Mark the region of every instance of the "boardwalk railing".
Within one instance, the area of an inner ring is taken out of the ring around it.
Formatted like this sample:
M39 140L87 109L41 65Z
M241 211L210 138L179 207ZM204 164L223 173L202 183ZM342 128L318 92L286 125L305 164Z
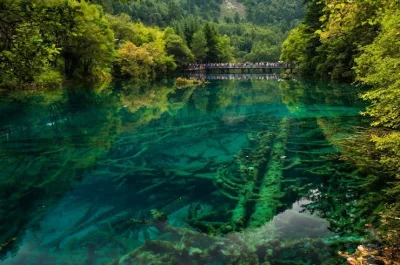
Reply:
M192 73L194 74L189 74L189 79L204 80L202 79L211 80L278 80L280 79L280 75L275 73L273 74L221 74L212 74Z
M255 63L219 63L197 64L189 64L188 69L190 71L212 70L213 69L292 69L291 65L288 64L283 62L259 62Z

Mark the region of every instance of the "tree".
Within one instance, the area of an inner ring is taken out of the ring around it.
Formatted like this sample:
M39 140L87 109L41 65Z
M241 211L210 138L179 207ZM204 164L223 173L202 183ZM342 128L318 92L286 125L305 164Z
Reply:
M398 210L400 206L398 199L400 192L400 131L400 58L400 38L399 34L400 30L400 13L399 2L393 1L386 2L382 1L375 21L380 27L379 33L372 43L361 48L361 53L355 60L356 64L355 69L357 80L373 88L362 95L362 98L370 102L365 113L369 115L374 119L372 125L379 127L368 136L368 140L375 144L374 149L366 151L372 158L370 162L380 166L379 172L377 172L374 183L378 180L386 184L383 194L385 197L383 213L394 217L383 225L385 229L390 228L394 231L399 231L399 223L394 220L400 218ZM396 248L399 243L398 234L394 238L386 237L386 244L393 244ZM381 127L385 127L384 131Z
M181 37L178 36L171 27L167 27L164 33L165 45L165 46L167 54L173 56L176 63L180 66L186 65L194 60L194 57L192 53L186 44Z
M166 48L167 42L165 33L158 28L145 26L141 23L135 23L125 14L115 16L107 15L107 16L118 40L116 43L116 47L118 47L126 42L132 42L137 48L142 47L153 57L153 63L149 73L142 76L152 77L155 74L164 74L173 70L176 68L176 63L174 60L173 55L168 55ZM176 40L176 36L172 37L170 35L169 43L174 49L174 45L178 45L177 43L173 43L174 37ZM117 66L115 74L118 74L120 70ZM177 48L182 48L181 46L177 46ZM179 45L186 45L181 43Z
M73 10L79 10L71 22L71 27L65 37L64 35L65 40L62 44L62 55L64 59L64 66L67 77L71 77L76 74L97 79L106 77L110 71L110 66L114 59L114 33L110 28L104 14L99 6L89 4L83 1L82 2L68 1L68 7Z
M133 43L128 41L121 46L117 53L116 62L120 69L120 73L124 76L139 77L149 77L152 73L152 68L154 63L154 59L147 49L144 47L138 47Z
M206 23L203 30L204 30L204 34L206 39L207 45L207 49L208 49L205 60L209 62L214 62L218 57L219 52L217 48L218 42L218 34L215 28L215 26L209 23Z
M49 44L44 42L41 34L38 28L30 27L32 25L23 23L17 26L15 35L13 37L12 44L9 49L3 50L0 54L0 61L1 81L0 85L13 87L22 84L30 84L40 77L42 83L44 80L44 73L51 71L51 61L53 61L55 56L59 53L59 49L56 48L54 44ZM57 76L52 82L61 81L61 76Z
M233 47L232 49L230 42L230 38L226 35L224 35L220 37L219 36L217 45L218 57L218 61L223 62L229 62L233 61Z
M60 67L64 68L65 75L69 78L78 76L85 79L103 79L109 77L110 66L114 59L114 38L112 30L110 29L100 6L90 4L84 1L80 2L71 0L34 1L16 0L6 0L0 6L5 9L0 12L3 16L0 22L1 33L0 38L0 57L2 72L8 75L7 79L15 83L44 83L52 79L60 81L61 77ZM59 61L60 55L64 60Z
M228 24L233 23L233 19L230 17L225 16L224 19L225 23L227 23Z
M106 16L107 21L109 22L110 26L114 33L115 38L117 41L119 43L124 40L134 41L135 37L137 34L134 24L128 14L123 13L115 16L108 14Z
M62 79L61 76L51 69L54 61L60 50L54 43L54 37L49 34L52 22L47 20L48 13L45 6L39 3L31 2L4 0L0 4L0 86L7 86L8 88L25 84L32 84L36 81L40 81L40 85L46 85L48 75L52 77L49 83L60 83Z
M292 30L289 35L287 39L283 43L282 48L282 52L280 58L280 60L284 61L288 63L296 65L299 70L303 72L307 71L310 64L310 60L307 50L313 38L318 38L317 34L315 36L305 33L306 26L303 24L298 27Z
M258 61L276 61L279 59L280 51L279 46L269 45L271 44L260 41L255 41L253 45L251 52L247 55L246 56L247 61L257 62Z
M239 24L241 20L240 16L238 12L235 12L234 19L233 18L234 22L234 23Z
M193 34L192 43L192 47L191 45L192 51L193 55L194 53L195 59L199 62L201 62L206 58L208 50L207 45L207 43L203 30L199 30Z
M400 19L400 9L398 9L384 14L381 24L382 30L372 43L362 48L362 54L355 60L357 64L355 68L357 79L365 84L373 86L373 90L366 92L362 97L372 103L367 109L368 114L375 118L373 125L379 125L397 129L400 128L400 60L400 47L399 43Z

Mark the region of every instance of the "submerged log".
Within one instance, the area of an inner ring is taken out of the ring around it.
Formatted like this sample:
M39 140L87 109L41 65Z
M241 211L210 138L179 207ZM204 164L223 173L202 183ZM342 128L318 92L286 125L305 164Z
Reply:
M281 185L285 160L285 150L288 138L287 133L289 122L289 118L284 118L279 125L277 134L272 149L271 156L268 163L266 171L260 182L259 199L255 204L254 211L249 220L249 227L253 228L262 226L269 221L276 215L277 205L280 205L279 199L281 196Z
M262 174L265 170L265 166L271 150L268 146L271 146L274 138L272 133L264 133L261 137L257 150L248 156L251 159L248 159L251 164L246 166L241 172L244 178L246 178L246 182L241 188L238 198L238 202L232 214L231 222L235 230L239 230L244 227L247 217L248 213L249 203L254 196L254 191L256 188L256 184L260 174Z

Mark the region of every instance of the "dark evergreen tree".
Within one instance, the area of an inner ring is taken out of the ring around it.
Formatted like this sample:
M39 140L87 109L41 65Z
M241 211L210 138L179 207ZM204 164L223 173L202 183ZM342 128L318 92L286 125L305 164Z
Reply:
M206 23L204 27L204 33L206 40L208 50L205 59L205 61L210 62L215 62L218 57L219 54L217 46L218 44L218 34L214 25L210 23Z

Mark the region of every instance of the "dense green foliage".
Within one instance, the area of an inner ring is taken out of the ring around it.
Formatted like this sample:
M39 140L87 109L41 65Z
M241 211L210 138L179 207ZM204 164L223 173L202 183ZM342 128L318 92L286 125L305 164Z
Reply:
M0 67L1 77L0 86L15 86L23 84L35 84L40 85L48 83L59 83L63 76L70 78L84 75L86 79L105 79L109 77L110 67L114 57L114 37L113 32L109 27L102 10L99 6L89 4L85 2L69 1L27 1L23 0L15 1L5 0L1 2L0 15L2 19L0 23L1 32L0 37Z
M225 1L224 5L228 2L233 5L227 8L232 9L231 12L220 12L224 9L223 0L210 0L206 1L200 0L174 0L170 1L152 0L132 1L128 4L110 0L97 0L96 2L104 6L108 12L121 13L128 13L135 20L139 20L146 24L152 25L156 25L164 27L169 25L175 21L179 21L188 16L199 17L208 21L234 23L238 23L243 19L251 23L264 26L269 25L279 26L288 30L295 26L302 17L303 11L302 1L292 0L266 0L268 1L252 0ZM228 16L221 16L224 14L228 14ZM240 9L243 8L244 12Z
M368 113L377 119L373 125L381 125L398 129L400 126L400 113L397 108L400 104L400 48L400 8L384 12L381 22L381 29L378 35L372 43L362 48L362 54L355 60L357 65L355 68L358 80L373 86L375 89L362 96L366 99L372 100L372 106L368 109Z
M343 0L325 0L323 1L309 1L308 9L305 19L302 24L292 31L283 45L282 60L297 63L297 69L300 73L320 77L326 77L332 80L347 80L370 86L370 90L360 96L370 103L365 113L373 118L372 126L378 127L364 132L344 144L343 152L345 160L350 160L366 174L361 186L365 190L372 189L375 194L373 198L366 195L365 203L375 208L375 213L381 214L384 220L383 225L391 230L399 230L400 205L398 198L400 191L400 131L400 88L400 2L396 0L384 0L380 1L366 0L347 1ZM392 237L386 237L392 242L399 240L397 232L395 239L392 232Z
M140 23L133 23L127 15L113 16L105 14L101 6L88 3L84 1L65 0L39 1L29 1L21 0L15 1L5 0L0 2L1 6L0 37L0 86L7 87L17 87L22 85L39 86L59 85L65 79L73 79L94 81L110 79L113 70L115 75L144 76L151 76L155 73L165 73L179 65L187 63L193 60L193 56L186 44L178 35L157 28L147 27Z
M385 224L391 229L398 230L400 226L399 221L395 218L400 218L400 204L398 200L400 193L400 134L399 130L400 126L400 86L400 3L395 1L389 1L384 3L381 10L371 23L377 23L380 29L376 37L372 43L361 48L361 54L355 60L356 66L354 67L358 80L363 83L370 85L373 89L362 95L364 99L369 101L371 104L367 109L366 113L374 118L373 126L386 127L386 131L382 129L376 133L371 133L370 137L377 154L373 159L376 159L381 169L375 175L377 179L384 179L385 183L389 183L387 194L389 203L386 204L384 213L391 221ZM389 238L397 248L400 238L398 231L395 237Z
M211 0L205 1L201 0L173 1L145 0L141 1L132 1L128 4L120 3L116 3L112 1L108 1L108 5L114 13L127 13L132 16L135 20L139 20L148 25L155 25L165 27L169 25L176 20L180 20L186 16L191 14L197 17L201 17L206 20L211 21L217 21L220 14L220 6L223 1L221 0Z
M206 1L192 0L175 0L171 1L151 0L137 1L93 0L89 1L67 0L34 1L22 0L0 0L0 86L8 88L26 86L57 86L64 80L100 81L109 79L112 75L119 76L152 77L158 74L165 74L193 62L271 61L279 60L280 46L289 30L302 14L301 1L275 0L266 2L260 1L234 1L230 2L219 0ZM260 16L259 12L267 12L269 16ZM255 5L262 9L254 9Z
M373 125L386 127L394 129L398 129L400 125L399 96L400 73L399 69L400 59L399 37L400 23L400 2L387 0L381 1L356 1L326 0L324 1L310 1L304 22L291 32L284 44L281 59L290 62L295 62L300 73L313 75L319 77L328 77L333 80L355 80L366 85L370 85L373 89L361 96L372 103L366 113L375 118Z
M183 66L186 65L194 60L194 57L192 53L183 39L175 33L174 29L173 29L169 27L165 30L164 37L166 44L166 50L169 55L172 55L179 66Z
M298 20L302 19L303 9L302 5L303 1L283 0L275 0L277 1L269 0L265 1L249 0L242 0L242 1L246 8L246 18L248 21L258 25L277 25L288 30L289 30L296 25Z
M280 47L290 29L294 27L303 16L303 6L301 0L276 0L262 1L258 0L230 1L214 0L210 1L190 0L177 0L169 1L155 0L133 1L126 3L122 3L109 0L96 1L103 5L106 11L115 14L126 13L135 21L139 21L147 25L163 27L172 26L177 34L185 40L188 46L192 48L193 34L203 28L207 24L213 25L217 33L221 36L220 45L232 50L232 58L229 51L225 50L220 56L210 58L201 56L196 58L197 61L211 62L232 60L234 58L239 61L274 61L279 59ZM228 39L222 35L229 37L232 48L228 48ZM208 47L208 53L212 54L214 47Z
M146 78L154 76L156 74L164 74L173 70L177 67L174 57L174 55L168 48L168 35L172 33L164 32L157 28L147 27L140 23L133 23L127 14L122 14L117 16L107 15L107 18L110 22L110 24L115 33L118 49L116 61L114 69L115 70L114 75L117 75ZM177 40L179 43L179 36Z
M205 59L208 52L207 41L203 30L197 30L193 35L191 47L196 60L198 61L202 61Z
M399 8L398 1L349 1L335 0L315 1L313 0L308 2L308 9L304 21L296 29L292 30L289 36L283 45L283 49L281 59L290 62L296 62L298 65L298 69L302 74L313 75L317 77L325 77L335 80L354 80L356 76L353 67L356 67L356 58L363 54L363 47L371 44L383 28L385 14L390 10L394 10Z

